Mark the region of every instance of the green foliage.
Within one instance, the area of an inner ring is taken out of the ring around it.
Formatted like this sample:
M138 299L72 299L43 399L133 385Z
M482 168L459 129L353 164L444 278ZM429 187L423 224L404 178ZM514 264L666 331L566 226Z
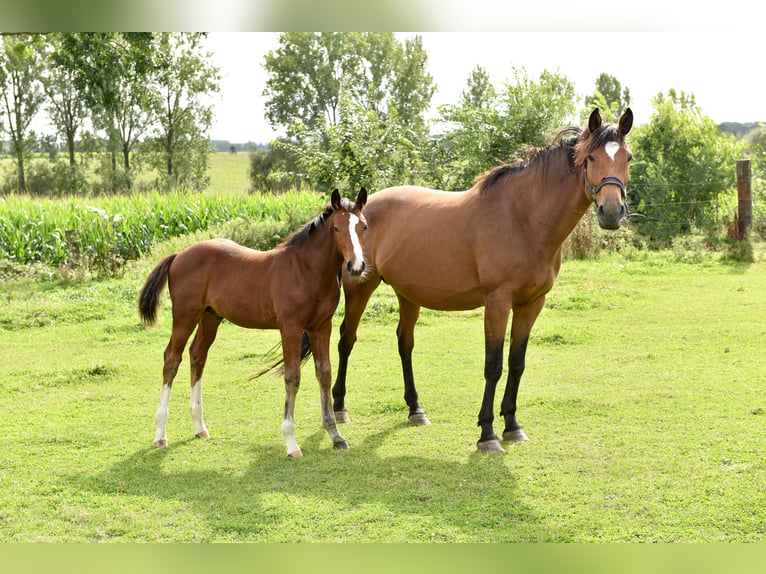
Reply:
M593 109L597 107L601 110L601 114L605 121L612 123L616 122L630 105L630 93L627 85L623 90L618 78L602 72L596 81L596 85L593 94L586 97L584 103L584 107L581 113L581 121L586 121Z
M249 172L252 189L258 191L281 192L294 188L300 188L302 181L302 175L294 153L289 149L289 140L286 147L276 143L267 150L252 150L249 157L250 167Z
M493 97L487 89L487 99L476 102L470 98L463 98L461 104L441 106L439 111L442 121L447 122L450 127L445 135L451 146L456 160L447 168L453 170L455 186L470 187L478 175L502 162L511 161L521 148L529 145L540 146L547 144L554 131L563 127L574 112L574 85L567 77L544 70L537 81L530 78L524 68L513 68L514 79L507 81ZM470 81L486 84L485 80L472 75Z
M631 167L631 183L629 187L629 201L633 210L646 216L635 220L641 233L665 240L677 234L687 232L694 227L709 228L717 225L726 214L718 211L721 195L736 185L736 161L743 152L743 145L730 136L721 132L713 121L699 110L693 96L670 90L667 95L659 94L653 102L655 110L648 124L638 126L632 134L630 142L635 159Z
M296 141L279 141L271 143L275 148L285 150L296 157L299 165L309 184L318 189L330 189L337 186L349 197L353 197L361 186L371 189L379 189L408 182L413 183L421 165L418 147L420 141L417 135L400 120L397 110L390 103L387 115L381 116L366 108L345 94L339 106L337 124L327 126L322 130L311 130L299 124L296 128Z
M406 40L403 46L391 33L287 33L280 36L280 49L265 56L265 68L270 74L264 94L267 98L267 117L274 127L283 127L289 136L286 140L273 142L273 148L285 151L295 157L306 181L317 188L340 187L350 196L362 185L374 189L413 179L419 170L418 147L427 137L424 113L434 92L433 81L426 69L427 59L420 37ZM293 173L279 171L268 176L277 180L295 178Z
M185 33L179 34L161 33L155 37L157 66L154 75L156 82L152 95L153 115L157 120L157 126L144 144L149 153L148 164L161 174L156 186L164 190L177 188L202 189L208 185L206 175L210 146L207 135L212 122L212 105L204 103L204 98L218 91L220 79L219 70L209 62L210 54L201 53L202 33Z
M295 222L305 222L314 216L327 199L312 193L286 193L277 198L267 195L232 195L221 197L208 194L194 195L176 192L167 194L137 195L96 200L36 200L12 197L0 199L0 258L23 264L40 262L55 266L69 264L85 264L99 271L114 272L127 260L134 259L147 252L156 242L225 223L238 218Z

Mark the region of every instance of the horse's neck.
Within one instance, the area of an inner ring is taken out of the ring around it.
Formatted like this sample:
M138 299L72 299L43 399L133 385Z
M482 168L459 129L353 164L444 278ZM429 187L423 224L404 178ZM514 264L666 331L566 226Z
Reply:
M546 169L541 165L526 173L522 173L513 183L513 188L507 190L503 195L503 200L509 202L516 221L523 221L527 241L538 244L540 248L554 256L587 210L590 204L586 196L576 172L570 171L566 163L560 161L558 165Z
M341 268L343 259L338 251L333 237L322 230L318 230L302 245L291 247L285 250L285 256L292 258L295 264L296 273L305 275L320 289L325 283L333 281L337 283L337 276Z

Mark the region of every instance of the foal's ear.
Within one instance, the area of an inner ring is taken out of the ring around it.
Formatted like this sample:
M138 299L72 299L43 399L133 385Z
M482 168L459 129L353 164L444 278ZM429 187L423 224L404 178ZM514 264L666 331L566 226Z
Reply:
M360 210L362 210L366 204L368 194L367 190L363 187L361 187L359 192L356 198L355 203L356 207Z
M602 123L602 119L598 108L595 108L592 112L589 118L589 122L588 124L590 133L593 133L599 129Z
M623 137L629 133L632 127L633 123L633 114L631 109L627 108L621 117L619 121L619 130Z
M336 210L339 210L341 207L341 197L338 189L337 188L332 192L331 199L331 203L332 207Z

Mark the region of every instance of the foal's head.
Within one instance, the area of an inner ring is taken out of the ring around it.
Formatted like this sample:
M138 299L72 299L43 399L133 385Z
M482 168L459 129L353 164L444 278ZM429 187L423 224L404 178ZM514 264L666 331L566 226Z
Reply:
M633 112L628 108L621 117L616 127L602 121L599 111L597 107L590 115L588 127L579 139L575 151L576 157L575 162L577 166L583 165L583 176L585 192L596 204L599 225L604 229L617 230L627 218L626 195L625 187L628 181L628 166L633 157L625 142L625 137L629 132L633 123Z
M364 233L367 228L367 222L362 212L367 200L367 192L365 188L361 188L354 203L342 198L337 189L333 191L331 198L332 213L329 217L329 223L331 223L337 249L344 259L346 270L350 276L358 276L362 274L366 267L363 253Z

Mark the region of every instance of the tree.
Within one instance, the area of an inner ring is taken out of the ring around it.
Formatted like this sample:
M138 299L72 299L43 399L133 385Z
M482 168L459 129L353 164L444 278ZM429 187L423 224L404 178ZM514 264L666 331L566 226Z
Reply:
M427 57L419 37L407 39L403 46L392 33L289 33L280 35L280 48L266 55L264 66L269 74L264 94L267 98L267 118L272 126L285 128L290 141L275 142L277 146L288 150L297 157L310 183L321 186L340 185L349 193L356 193L359 184L374 187L369 181L390 182L393 177L408 177L411 181L414 167L420 163L417 149L428 133L424 116L434 92L433 79L427 72Z
M490 80L488 72L482 67L477 65L468 77L466 89L461 92L459 104L464 107L482 108L491 106L495 97L495 90Z
M83 127L85 120L89 117L87 107L74 85L74 72L56 62L54 55L60 47L61 41L60 34L49 34L44 49L44 69L41 78L46 97L47 111L50 119L59 134L63 136L68 154L69 168L67 172L63 172L64 177L59 182L60 187L66 191L75 191L82 186L84 177L77 166L75 151L75 144L78 131Z
M18 191L25 191L27 187L25 177L25 159L30 151L33 140L28 130L32 121L41 108L44 98L42 86L39 80L42 68L39 37L31 35L20 34L16 35L4 35L1 40L0 51L0 95L2 95L2 110L6 118L12 153L16 156L17 165Z
M580 116L584 121L596 107L600 109L605 120L610 122L615 121L620 117L630 104L630 93L628 87L622 88L621 83L615 77L602 72L596 81L595 89L593 94L586 97L584 103L585 106Z
M219 90L220 76L218 68L209 62L210 54L202 52L202 34L183 33L179 34L162 33L156 36L157 45L155 49L157 64L154 76L153 111L157 126L147 143L150 154L149 163L165 176L161 180L162 187L171 188L180 184L200 188L205 182L210 147L207 136L212 122L212 105L204 103L203 96Z
M73 72L74 84L90 109L94 125L106 132L112 159L112 172L116 176L117 155L121 153L128 187L131 173L130 155L139 139L149 127L151 116L151 103L152 75L155 70L154 51L156 45L152 33L66 33L61 36L61 46L53 57L57 64Z
M731 136L720 131L714 121L703 114L697 106L693 95L670 89L667 94L660 93L653 100L654 111L649 122L635 129L630 142L636 160L631 168L631 181L628 191L632 208L646 216L635 220L641 232L661 239L665 239L690 230L694 226L706 227L717 222L716 204L720 194L731 188L736 180L736 160L744 152L744 145Z
M500 163L512 160L524 146L541 146L546 144L554 131L564 126L575 111L575 91L572 81L557 73L543 71L538 81L531 79L523 68L513 68L514 79L506 81L494 98L483 102L477 107L474 100L463 98L460 105L446 105L439 108L440 118L451 126L444 135L453 147L456 160L449 168L455 172L455 184L459 187L470 187L478 175Z

